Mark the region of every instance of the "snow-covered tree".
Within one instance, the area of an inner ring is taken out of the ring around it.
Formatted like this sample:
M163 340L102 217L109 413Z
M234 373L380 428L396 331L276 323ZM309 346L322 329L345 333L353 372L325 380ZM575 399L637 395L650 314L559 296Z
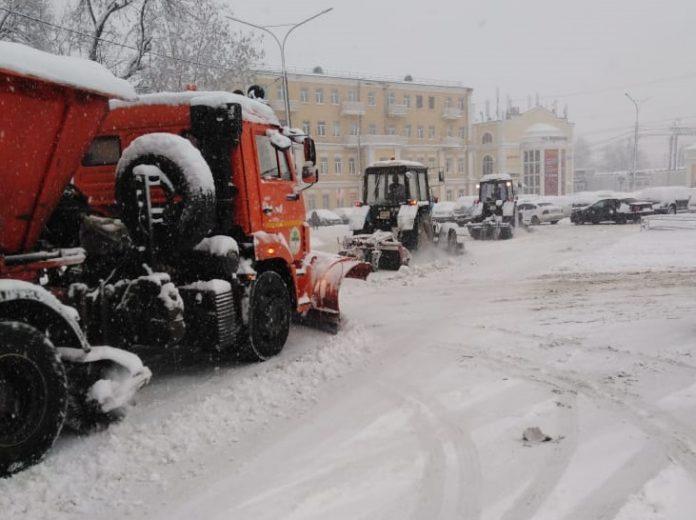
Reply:
M231 14L230 8L216 0L72 0L70 7L66 10L63 24L73 29L63 43L61 52L72 54L77 53L104 64L120 77L130 79L141 90L179 90L189 83L194 83L203 88L217 88L235 83L230 79L238 79L241 84L249 70L262 56L259 40L233 31L225 15Z
M55 34L51 27L34 20L37 19L48 22L53 22L53 13L47 0L0 0L0 40L22 43L42 50L53 51L55 43L54 39Z

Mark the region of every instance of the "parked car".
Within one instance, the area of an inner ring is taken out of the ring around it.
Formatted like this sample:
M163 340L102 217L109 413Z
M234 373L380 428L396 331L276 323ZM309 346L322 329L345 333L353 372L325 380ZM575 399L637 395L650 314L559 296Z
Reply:
M619 199L619 217L625 217L625 221L635 223L639 222L641 217L654 214L655 212L653 203L649 201L634 199L636 198L630 198Z
M549 202L523 202L518 205L518 214L519 222L528 225L537 225L545 223L557 224L563 217L563 210L559 207Z
M687 212L689 202L691 195L691 191L689 188L677 186L671 186L667 187L654 187L642 189L638 194L641 199L649 201L653 203L654 212L658 214L673 214Z
M315 209L307 212L307 222L313 227L320 227L337 225L341 225L344 223L342 218L332 211L325 209Z
M696 213L696 192L693 192L689 200L687 207L688 207L688 211L692 213Z
M455 202L455 206L454 211L455 221L461 225L468 223L472 218L474 207L477 197L475 196L460 196Z
M349 225L351 216L355 211L356 207L340 207L331 211L341 218L344 224Z
M571 221L575 224L580 224L589 223L596 224L609 221L620 224L631 222L635 223L639 221L642 216L649 215L654 213L654 204L650 201L644 201L633 198L625 198L621 199L613 198L603 198L589 205L578 207L574 207L571 216Z

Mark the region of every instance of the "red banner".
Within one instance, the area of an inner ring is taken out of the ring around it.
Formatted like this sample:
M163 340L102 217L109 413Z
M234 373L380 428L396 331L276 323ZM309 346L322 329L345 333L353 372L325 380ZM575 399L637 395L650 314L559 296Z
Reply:
M559 193L558 186L559 188L559 154L558 150L545 150L544 159L544 166L545 170L544 175L544 188L545 186L544 195L558 195Z

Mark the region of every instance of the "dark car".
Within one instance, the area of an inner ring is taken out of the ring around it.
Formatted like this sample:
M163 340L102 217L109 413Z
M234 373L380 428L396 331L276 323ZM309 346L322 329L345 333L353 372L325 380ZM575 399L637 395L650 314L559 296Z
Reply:
M654 214L655 210L652 201L640 200L633 198L623 198L625 199L620 199L619 212L620 221L636 223L640 221L641 217Z
M575 224L582 224L587 223L598 224L601 222L612 222L620 224L624 224L628 222L638 222L642 216L648 215L653 213L652 203L648 201L642 201L632 198L617 199L613 198L605 198L590 204L578 207L574 206L571 215L571 221Z

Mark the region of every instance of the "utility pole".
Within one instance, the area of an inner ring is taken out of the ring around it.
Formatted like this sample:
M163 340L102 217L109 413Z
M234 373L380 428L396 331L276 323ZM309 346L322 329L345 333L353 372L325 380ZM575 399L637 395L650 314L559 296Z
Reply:
M288 127L292 127L291 121L288 80L285 56L285 48L287 40L290 35L294 30L310 21L315 19L333 10L333 6L320 12L295 24L288 24L289 28L281 40L279 37L266 26L257 25L228 15L227 18L242 24L247 25L270 34L271 36L278 45L280 51L283 82L284 101L286 118L286 123Z
M638 150L639 122L639 103L627 92L625 92L625 96L634 104L636 112L634 139L633 162L632 172L631 179L631 191L635 191L637 170Z

